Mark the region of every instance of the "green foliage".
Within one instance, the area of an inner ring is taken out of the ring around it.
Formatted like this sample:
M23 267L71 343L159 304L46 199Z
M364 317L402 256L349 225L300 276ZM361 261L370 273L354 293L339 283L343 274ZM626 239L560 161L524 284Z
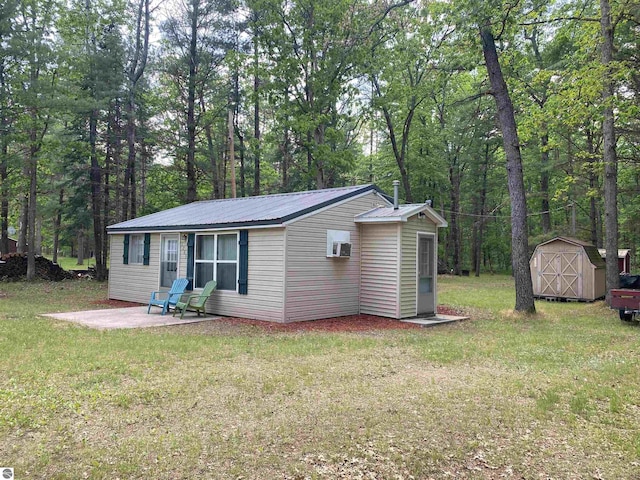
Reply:
M193 154L197 199L230 196L227 112L235 112L234 139L238 192L252 195L259 161L258 191L265 193L374 182L390 193L393 179L406 180L405 200L429 201L453 226L441 234L442 258L450 269L456 257L464 269L472 266L474 244L480 243L481 271L510 269L510 215L501 139L481 55L479 27L491 28L497 37L499 53L515 108L523 158L531 243L558 233L603 243L602 97L599 10L595 2L481 2L466 0L388 4L354 1L197 0L154 20L149 64L133 93L135 110L126 113L132 87L127 69L135 61L141 39L134 35L146 3L102 0L60 2L56 0L8 1L0 4L0 171L7 167L1 190L9 205L6 223L18 228L27 185L26 161L36 132L39 227L45 248L53 246L54 220L62 212L61 242L68 251L75 246L77 231L92 232L90 160L94 147L100 175L100 220L109 225L130 216L124 197L135 194L138 216L186 202L188 188L186 167L189 156L188 93L191 85L195 93ZM620 197L620 245L636 249L640 240L639 134L637 2L614 2L616 58L610 68L616 87L615 103ZM127 136L128 120L135 117L132 187ZM192 51L190 28L195 17L197 27ZM543 208L549 208L549 227L543 225ZM94 121L96 139L90 139Z

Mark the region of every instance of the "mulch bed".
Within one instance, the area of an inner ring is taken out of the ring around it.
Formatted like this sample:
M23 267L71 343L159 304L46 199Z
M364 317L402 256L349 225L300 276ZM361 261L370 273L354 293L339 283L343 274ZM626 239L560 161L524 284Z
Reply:
M354 315L348 316L317 320L288 323L285 324L240 318L224 317L220 320L228 323L232 325L245 325L254 326L269 332L305 332L310 331L333 332L357 332L377 330L391 330L389 329L401 330L418 329L423 327L417 324L401 322L397 320L370 315ZM461 313L448 306L438 306L438 313L449 315L459 315Z

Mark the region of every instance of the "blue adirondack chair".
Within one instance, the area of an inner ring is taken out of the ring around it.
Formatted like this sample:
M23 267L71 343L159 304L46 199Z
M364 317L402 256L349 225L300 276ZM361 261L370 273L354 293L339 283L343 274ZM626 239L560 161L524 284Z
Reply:
M162 315L166 314L170 307L174 307L184 293L189 282L187 278L177 278L173 283L169 291L152 291L147 313L150 313L151 306L156 306L162 308Z

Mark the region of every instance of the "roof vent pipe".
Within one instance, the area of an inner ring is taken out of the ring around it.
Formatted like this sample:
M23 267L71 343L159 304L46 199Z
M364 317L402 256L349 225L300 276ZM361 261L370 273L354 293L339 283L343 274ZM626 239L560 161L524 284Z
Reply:
M401 183L397 180L393 180L394 194L394 210L398 210L399 208L399 183Z

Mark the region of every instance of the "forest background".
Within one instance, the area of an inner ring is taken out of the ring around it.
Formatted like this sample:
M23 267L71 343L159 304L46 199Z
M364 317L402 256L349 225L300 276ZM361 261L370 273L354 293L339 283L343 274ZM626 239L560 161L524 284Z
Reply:
M493 86L485 67L486 33L493 39L517 123L526 209L526 239L530 246L556 235L570 235L604 247L606 234L605 195L616 212L614 241L635 251L640 239L640 1L528 0L487 4L479 0L424 1L306 0L5 0L0 6L0 251L7 252L9 237L16 237L19 251L86 256L95 254L98 277L105 276L108 257L107 225L193 201L373 183L390 192L393 179L400 179L402 196L409 203L429 200L450 225L441 232L442 266L458 274L463 270L505 271L511 268L512 204L508 184L508 167Z

